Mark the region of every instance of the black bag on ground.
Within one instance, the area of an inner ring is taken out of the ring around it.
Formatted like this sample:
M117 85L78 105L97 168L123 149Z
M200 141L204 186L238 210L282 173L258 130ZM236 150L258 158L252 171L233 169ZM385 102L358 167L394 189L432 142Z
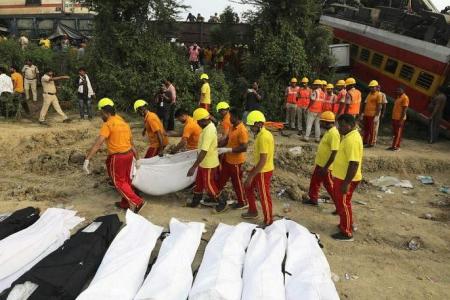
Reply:
M28 207L23 209L18 210L13 213L7 218L0 222L0 240L1 240L9 236L30 226L36 222L39 218L39 209L31 207Z
M114 214L97 218L89 225L77 232L58 249L50 254L12 284L11 288L1 295L0 299L7 299L13 289L26 282L30 282L38 286L28 298L22 299L37 300L75 299L81 292L86 283L92 278L97 270L107 249L119 230L122 224L119 220L118 216Z

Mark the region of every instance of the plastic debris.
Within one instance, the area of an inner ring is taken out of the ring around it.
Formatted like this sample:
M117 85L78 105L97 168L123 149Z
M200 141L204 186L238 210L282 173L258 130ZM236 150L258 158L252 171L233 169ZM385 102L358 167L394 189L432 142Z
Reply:
M441 192L446 194L450 194L450 187L446 186L442 186L439 190Z
M347 273L346 272L344 276L346 280L350 280L350 275Z
M381 196L383 195L378 194L375 196L380 199L384 198Z
M426 213L425 215L424 213L424 218L430 220L434 219L433 218L433 215L430 213Z
M286 188L284 188L280 190L277 194L278 197L280 197L284 195L286 191Z
M381 176L381 177L368 181L373 185L378 187L385 188L391 186L406 188L411 188L412 190L413 186L412 183L408 180L399 180L398 178L390 176Z
M288 213L291 212L291 207L289 202L285 201L283 205L283 211L284 213Z
M298 146L299 147L294 147L289 149L289 153L293 154L294 156L298 156L302 154L302 147Z
M413 237L407 244L408 249L413 251L417 251L421 246L421 242L420 237Z
M417 180L418 180L423 184L429 185L430 184L434 184L434 181L432 177L430 176L417 176Z
M361 205L367 205L368 203L363 201L357 200L355 201L354 202Z

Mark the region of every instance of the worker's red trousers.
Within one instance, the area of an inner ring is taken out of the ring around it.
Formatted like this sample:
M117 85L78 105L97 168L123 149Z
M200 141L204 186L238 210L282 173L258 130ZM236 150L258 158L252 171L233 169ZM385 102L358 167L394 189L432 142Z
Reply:
M194 193L198 194L202 194L205 190L211 198L217 198L219 194L219 190L217 186L217 168L206 168L198 167L194 191Z
M268 225L273 223L272 208L272 201L270 192L270 188L271 178L273 173L271 170L270 172L258 173L254 178L249 187L245 189L246 196L249 204L249 212L253 213L257 212L255 190L257 190L261 204L264 216L264 223Z
M364 116L363 120L364 128L363 142L364 144L373 145L375 144L375 128L374 117L368 116Z
M210 104L202 103L200 103L199 107L202 108L207 109L205 110L210 111Z
M143 200L135 193L132 187L131 182L130 174L134 156L131 150L130 152L122 154L115 154L109 155L106 161L107 170L109 175L112 180L115 187L122 197L121 206L124 208L128 208L131 203L138 205L142 204Z
M353 193L360 182L352 182L349 186L348 193L344 194L340 191L344 181L337 178L333 178L333 184L334 198L337 212L340 217L340 222L339 227L342 232L348 236L352 236L352 226L353 222L352 213L352 208L351 201Z
M316 165L310 181L309 192L309 197L312 202L317 203L318 203L319 193L321 185L323 184L330 196L333 200L334 202L333 188L333 184L330 170L328 170L326 174L323 176L320 175L319 171L321 168L320 166Z
M398 120L392 120L393 134L393 138L392 147L395 148L400 148L400 145L403 133L404 125L404 121Z
M154 157L158 155L158 148L149 147L144 158L146 158L146 159Z
M237 197L238 202L245 205L246 203L245 192L243 187L242 178L242 164L228 164L224 158L222 161L221 169L218 182L218 188L221 192L230 178L231 178L232 185Z

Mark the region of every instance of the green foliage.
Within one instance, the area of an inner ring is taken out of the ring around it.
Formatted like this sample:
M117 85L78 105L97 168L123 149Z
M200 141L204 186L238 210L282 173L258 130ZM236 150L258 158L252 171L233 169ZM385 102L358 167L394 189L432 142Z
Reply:
M227 6L224 10L220 16L220 23L211 28L211 39L214 44L218 45L229 46L243 43L242 39L237 33L230 25L235 24L238 22L237 14L234 11L231 6Z

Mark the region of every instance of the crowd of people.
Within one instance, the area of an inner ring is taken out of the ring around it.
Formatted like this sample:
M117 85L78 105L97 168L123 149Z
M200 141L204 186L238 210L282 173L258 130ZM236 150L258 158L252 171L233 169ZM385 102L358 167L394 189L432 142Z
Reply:
M242 56L246 49L246 46L242 45L236 45L228 47L224 46L211 46L207 45L204 49L195 43L187 49L187 53L190 65L192 70L196 71L202 67L214 68L217 70L223 70L226 64L232 64L237 69L239 69L240 64Z
M196 17L194 14L190 13L188 13L188 15L186 19L187 22L205 22L205 19L199 12ZM213 14L215 15L211 15L209 19L208 18L208 23L220 23L220 17L219 17L217 12ZM240 21L239 15L236 13L235 12L233 16L234 20L232 20L236 23L239 23Z

